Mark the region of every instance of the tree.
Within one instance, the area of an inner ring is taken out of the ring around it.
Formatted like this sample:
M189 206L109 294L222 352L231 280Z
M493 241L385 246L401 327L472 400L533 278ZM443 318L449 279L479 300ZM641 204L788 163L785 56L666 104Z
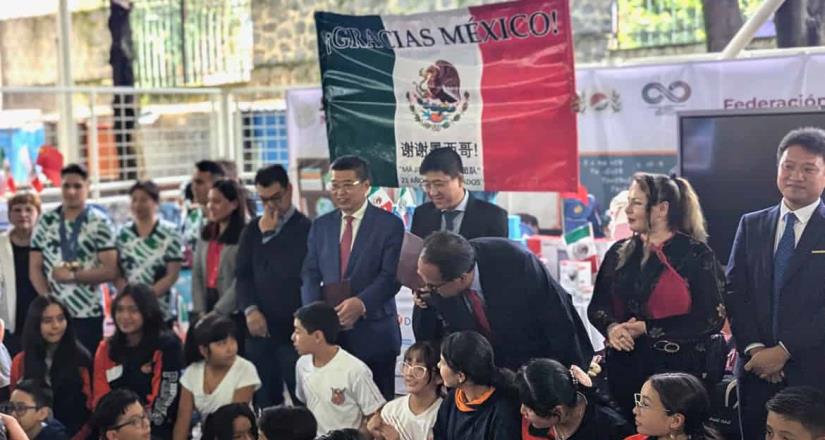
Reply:
M744 22L739 0L702 0L704 24L706 40L706 44L708 52L717 52L722 51L741 27Z
M777 36L777 46L781 48L792 47L819 46L825 44L825 0L786 0L777 11L774 18Z

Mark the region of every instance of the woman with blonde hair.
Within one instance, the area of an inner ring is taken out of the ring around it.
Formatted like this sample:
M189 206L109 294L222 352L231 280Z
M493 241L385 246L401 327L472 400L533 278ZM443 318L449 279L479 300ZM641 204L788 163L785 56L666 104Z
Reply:
M606 370L611 393L629 420L634 406L633 396L650 375L667 371L688 372L712 384L722 378L724 358L724 340L718 333L726 319L723 300L724 276L721 266L707 243L705 222L697 196L689 182L682 178L655 174L639 173L633 176L629 191L626 212L632 236L615 243L606 254L596 280L593 298L588 310L589 321L607 338Z
M9 218L12 228L8 231L0 234L0 317L5 325L7 333L4 342L12 357L21 350L23 322L30 304L38 295L29 277L29 255L33 231L41 211L41 202L39 196L33 192L19 192L9 199L7 203Z

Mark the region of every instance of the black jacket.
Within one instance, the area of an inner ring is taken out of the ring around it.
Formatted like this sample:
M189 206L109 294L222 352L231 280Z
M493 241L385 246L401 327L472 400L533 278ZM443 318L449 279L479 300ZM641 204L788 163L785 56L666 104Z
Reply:
M433 430L433 440L519 440L521 436L521 425L520 404L516 399L512 399L497 390L481 404L473 406L474 411L463 412L457 406L455 400L456 391L450 390L448 395L441 404Z
M236 288L238 307L242 313L250 306L256 306L266 317L269 333L278 343L289 343L293 327L293 314L301 305L301 270L307 251L307 240L311 223L305 215L296 210L276 236L264 243L257 219L247 224L240 238L236 269Z
M468 240L483 237L508 237L508 212L494 204L478 199L469 194L467 204L459 230L459 234ZM445 332L442 321L433 309L422 309L416 306L413 310L413 330L416 340L438 341L444 336ZM410 232L424 239L432 233L441 230L442 213L431 201L421 205L415 209Z
M508 237L508 214L506 210L494 204L476 198L468 193L468 201L459 230L459 234L468 239L483 237ZM411 228L412 233L424 239L431 233L441 230L442 212L430 201L417 207L414 212Z
M491 329L491 343L494 349L498 366L515 370L533 358L545 357L555 359L565 365L575 364L585 369L589 368L593 352L588 335L578 314L573 307L571 296L553 279L541 261L527 249L506 239L496 238L479 238L469 241L475 250L486 313ZM450 331L471 330L481 331L461 296L446 298L434 295L432 299L433 306L442 316Z

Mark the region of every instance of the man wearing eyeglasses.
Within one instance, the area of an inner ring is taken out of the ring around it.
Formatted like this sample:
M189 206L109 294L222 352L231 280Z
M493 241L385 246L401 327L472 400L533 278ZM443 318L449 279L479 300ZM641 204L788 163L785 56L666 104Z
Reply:
M432 307L444 318L447 328L452 331L474 330L486 336L493 346L498 366L515 370L533 358L552 358L566 365L575 365L588 370L593 353L588 336L567 292L555 282L541 261L526 249L506 239L484 237L469 241L454 233L443 231L430 235L425 242L418 263L418 273L426 285Z
M61 170L61 185L62 205L56 209L45 213L39 218L32 237L29 270L30 280L39 295L53 295L66 305L70 312L78 339L90 353L94 353L103 335L103 315L100 285L114 280L118 274L115 234L110 220L104 212L88 205L89 177L87 170L79 164L70 164Z
M24 380L17 384L10 397L10 401L4 405L3 412L13 416L18 422L30 440L68 440L68 435L63 424L52 417L53 396L51 390L42 387L30 380Z
M341 346L367 364L379 389L387 400L394 399L394 383L395 361L400 351L401 338L395 299L400 286L395 277L404 234L403 223L398 217L371 205L366 197L370 187L369 167L363 159L353 156L341 156L332 163L330 187L334 204L338 209L317 218L310 229L307 255L303 268L302 300L305 305L321 299L334 306L344 330L338 340Z
M126 389L115 389L104 396L98 403L91 421L93 427L101 440L149 440L151 436L151 425L149 417L141 403L140 399L133 391Z
M448 231L456 233L467 239L482 237L508 237L508 218L507 211L491 203L474 198L464 187L463 167L461 158L452 148L441 148L431 151L422 161L419 171L422 177L421 185L430 200L415 209L410 232L420 237L425 238L435 231ZM415 292L415 306L413 312L413 330L417 340L437 340L444 336L443 326L435 311L428 307L426 293Z
M257 193L263 206L263 215L247 224L240 238L236 268L236 289L239 309L245 313L248 332L246 340L246 356L255 366L261 378L261 388L256 392L255 402L258 407L267 407L283 403L283 387L285 382L291 396L295 399L295 364L298 357L290 340L293 327L293 314L301 305L301 269L306 253L306 244L311 222L303 213L299 212L291 202L293 189L286 170L278 164L259 169L254 180Z

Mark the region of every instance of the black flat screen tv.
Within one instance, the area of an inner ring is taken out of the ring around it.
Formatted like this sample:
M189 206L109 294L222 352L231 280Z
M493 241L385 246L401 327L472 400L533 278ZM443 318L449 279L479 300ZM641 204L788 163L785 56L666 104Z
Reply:
M681 175L689 180L696 189L708 223L709 244L724 265L727 261L740 217L745 213L776 205L782 199L776 184L777 159L776 154L779 142L792 129L808 126L825 128L825 111L817 109L794 110L786 111L773 109L768 111L761 110L737 112L687 112L678 114L679 147L678 168Z

